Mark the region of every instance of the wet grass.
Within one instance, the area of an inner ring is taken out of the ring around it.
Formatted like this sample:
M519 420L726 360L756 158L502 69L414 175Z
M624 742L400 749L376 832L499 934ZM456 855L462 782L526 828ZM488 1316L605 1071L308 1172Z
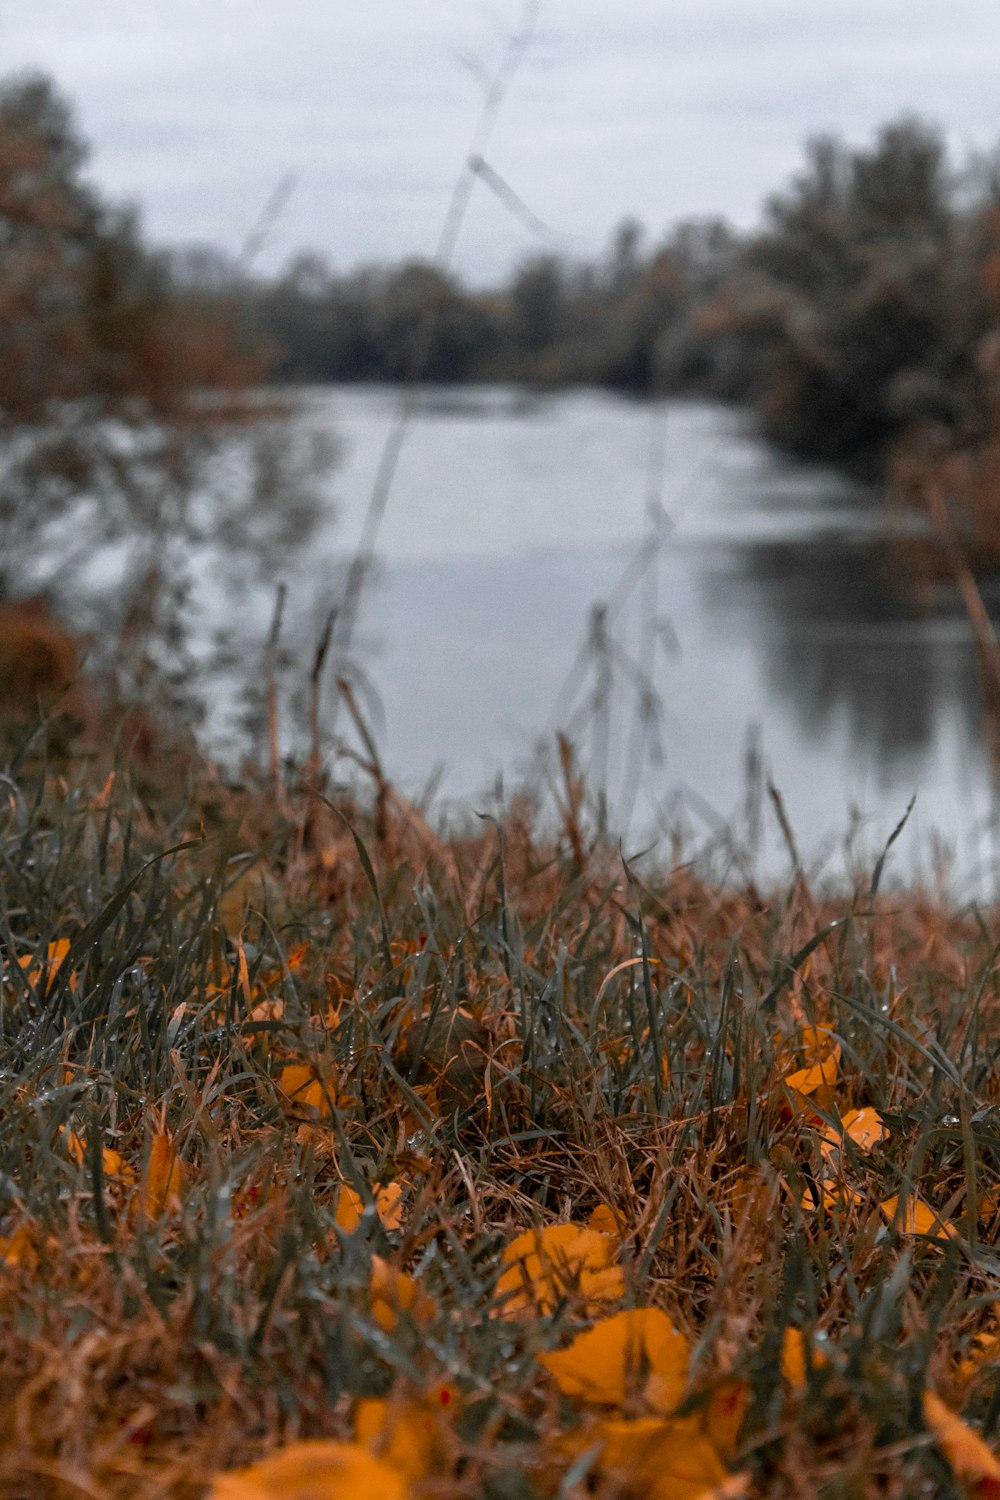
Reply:
M499 1497L648 1493L559 1445L586 1417L537 1361L596 1315L572 1280L539 1316L507 1318L496 1286L503 1248L522 1230L613 1211L626 1305L663 1308L689 1342L688 1408L694 1411L723 1386L739 1393L739 1421L718 1452L748 1494L828 1497L964 1493L927 1425L922 1392L933 1388L991 1443L1000 1438L1000 1365L991 1358L1000 1204L998 935L995 911L953 910L918 892L812 894L799 877L786 888L714 887L687 866L634 868L579 821L559 839L537 832L526 806L444 841L399 799L331 805L306 789L231 788L194 767L185 794L139 795L124 776L5 780L0 828L0 1251L0 1495L201 1496L214 1475L306 1437L353 1438L359 1398L448 1389L450 1439L412 1493ZM885 1136L869 1149L844 1133L842 1118L862 1107L877 1111ZM939 1218L922 1234L883 1205L918 1195ZM414 1278L418 1294L378 1299L384 1266ZM789 1329L801 1331L808 1356L798 1376L789 1363Z

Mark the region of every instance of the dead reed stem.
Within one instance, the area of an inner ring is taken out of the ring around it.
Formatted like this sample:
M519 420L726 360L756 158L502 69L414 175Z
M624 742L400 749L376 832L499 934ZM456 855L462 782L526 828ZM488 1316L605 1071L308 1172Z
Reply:
M983 693L984 720L990 764L995 791L1000 783L1000 644L973 574L964 554L939 483L932 475L924 480L923 492L927 509L966 610L975 643Z
M280 743L278 717L276 675L278 646L287 592L286 585L282 582L277 585L274 610L268 636L266 652L266 708L268 735L268 775L272 792L276 797L281 795L280 756Z

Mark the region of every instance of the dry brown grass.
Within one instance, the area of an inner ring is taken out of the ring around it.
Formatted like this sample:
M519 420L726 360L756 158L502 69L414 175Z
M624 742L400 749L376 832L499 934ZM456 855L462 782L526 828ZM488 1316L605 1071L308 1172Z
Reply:
M0 1048L0 1346L0 1495L201 1496L214 1475L304 1438L353 1439L362 1398L449 1389L453 1415L413 1494L498 1497L650 1493L647 1483L585 1463L566 1479L574 1432L597 1418L559 1391L537 1358L604 1314L570 1280L545 1316L494 1317L502 1248L527 1229L610 1214L627 1306L663 1308L690 1344L687 1411L713 1410L714 1392L736 1391L741 1420L716 1457L753 1495L953 1494L951 1470L920 1414L925 1384L992 1435L1000 1406L990 1335L1000 1266L991 1246L1000 1218L1000 1157L994 1125L1000 1010L994 912L955 911L915 891L876 896L712 887L688 867L635 872L581 828L547 839L517 805L502 824L445 842L394 795L372 816L355 803L332 809L302 788L234 791L206 775L193 805L149 807L119 782L11 791L0 835L6 963ZM946 1238L891 1227L881 1203L917 1193L955 1233ZM874 1108L888 1133L873 1150L825 1139L849 1109ZM789 1327L819 1351L802 1383L780 1373ZM840 1053L818 1088L789 1082L836 1047ZM418 1292L378 1293L379 1277L412 1275Z

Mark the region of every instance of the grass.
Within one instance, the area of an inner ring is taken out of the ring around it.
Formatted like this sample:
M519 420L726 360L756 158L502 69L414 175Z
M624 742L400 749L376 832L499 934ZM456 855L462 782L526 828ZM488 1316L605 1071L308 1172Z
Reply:
M308 1438L356 1440L366 1399L388 1398L375 1447L417 1495L517 1497L616 1495L910 1496L999 1493L934 1427L927 1388L992 1444L1000 1440L1000 1365L992 1358L1000 1205L998 936L995 911L953 910L918 892L812 894L801 879L783 889L715 888L688 867L635 870L579 823L558 839L535 830L525 806L446 842L397 798L330 805L306 788L227 787L195 765L185 795L149 795L97 773L4 780L0 840L0 937L4 952L0 1071L0 1495L14 1497L203 1496L222 1474ZM616 1402L563 1391L544 1359L622 1307L663 1309L685 1341L680 1406L651 1403L644 1367ZM504 1248L528 1229L591 1220L622 1273L617 1301L591 1294L587 1258L535 1263L517 1296L502 1279ZM685 1488L641 1444L706 1433L714 1464ZM409 1414L436 1402L433 1438L399 1459ZM843 1134L842 1116L873 1108L885 1136L870 1147ZM251 1489L230 1494L361 1494L346 1487ZM938 1216L910 1231L915 1194ZM612 1428L626 1456L610 1460Z

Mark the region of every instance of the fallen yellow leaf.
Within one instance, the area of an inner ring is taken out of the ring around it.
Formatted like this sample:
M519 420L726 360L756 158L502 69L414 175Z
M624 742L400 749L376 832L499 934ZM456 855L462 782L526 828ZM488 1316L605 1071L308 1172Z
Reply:
M786 1075L783 1081L787 1087L796 1093L807 1097L823 1090L831 1090L836 1081L839 1063L839 1048L836 1053L831 1053L820 1061Z
M632 1420L601 1419L574 1433L565 1448L576 1456L595 1448L594 1472L611 1486L615 1494L635 1500L735 1500L746 1493L747 1476L730 1474L695 1418L648 1418Z
M38 1242L38 1231L33 1223L27 1221L22 1223L10 1234L0 1238L0 1264L10 1267L23 1266L33 1271L39 1263Z
M157 1132L152 1139L148 1161L142 1178L141 1206L146 1215L152 1218L158 1217L166 1211L175 1212L181 1208L181 1193L184 1181L184 1171L171 1137L165 1132Z
M981 1225L988 1225L995 1216L1000 1205L1000 1193L995 1187L982 1193L979 1200L978 1218Z
M45 959L39 961L36 955L30 954L19 957L18 962L32 988L37 989L40 981L44 978L47 988L68 954L71 944L70 938L61 938L47 944ZM75 973L70 976L70 988L75 992L77 985L77 977Z
M1000 1500L1000 1466L995 1455L982 1438L932 1392L926 1390L923 1397L923 1413L925 1422L934 1435L957 1479L968 1494L979 1500Z
M135 1181L135 1172L119 1153L112 1148L106 1147L102 1149L102 1169L104 1177L116 1179L123 1182L131 1183ZM75 1132L68 1129L65 1133L66 1146L69 1155L79 1164L83 1164L87 1157L86 1142Z
M369 1206L355 1188L344 1182L339 1188L334 1218L334 1222L344 1234L354 1234ZM374 1208L384 1228L392 1230L401 1228L403 1213L402 1195L404 1185L394 1180L384 1187L377 1187L373 1190Z
M750 1397L750 1388L747 1382L733 1375L722 1378L712 1389L704 1406L699 1413L702 1429L719 1455L726 1460L730 1460L735 1453Z
M366 1206L362 1196L346 1182L339 1187L334 1219L335 1224L346 1234L352 1234L357 1230Z
M363 1444L326 1440L309 1440L291 1444L253 1465L215 1476L205 1500L406 1500L408 1485L404 1474L389 1463L376 1457Z
M1000 1302L994 1302L991 1315L991 1326L980 1331L972 1336L966 1356L958 1363L956 1371L960 1379L967 1380L972 1378L984 1363L997 1361L1000 1356Z
M397 1230L402 1227L403 1215L403 1184L394 1180L384 1186L376 1188L374 1194L376 1211L384 1228L388 1230Z
M445 1468L453 1446L453 1434L444 1414L449 1404L441 1401L439 1392L432 1392L428 1397L399 1399L360 1399L355 1408L355 1438L376 1456L400 1471L411 1484L419 1483L435 1470Z
M528 1313L550 1314L570 1296L577 1295L588 1310L618 1300L624 1293L623 1271L616 1263L618 1245L616 1237L570 1223L564 1223L529 1231L515 1238L504 1250L501 1261L503 1268L496 1287L497 1311L500 1317L515 1317Z
M588 1217L587 1224L588 1228L602 1234L610 1235L620 1240L625 1236L625 1226L623 1218L616 1210L606 1203L600 1202Z
M783 1070L789 1068L796 1062L805 1067L820 1063L832 1055L839 1064L841 1053L841 1045L835 1033L828 1027L805 1025L792 1037L775 1036L774 1040L777 1065Z
M784 1334L781 1358L781 1372L784 1378L793 1389L802 1390L807 1386L808 1366L819 1367L829 1362L825 1354L814 1346L807 1343L806 1338L802 1331L796 1328L787 1328Z
M888 1137L889 1132L877 1111L871 1107L852 1110L843 1116L841 1123L845 1134L851 1138L863 1152L867 1153L876 1145Z
M808 1187L800 1201L801 1209L808 1211L821 1208L826 1211L845 1210L853 1204L859 1204L862 1200L862 1194L842 1182L832 1178L824 1178L819 1186L820 1200L818 1202L815 1190Z
M648 1409L664 1415L673 1411L683 1398L689 1360L688 1340L675 1329L669 1317L657 1308L624 1311L595 1323L594 1327L576 1337L566 1349L539 1355L539 1363L553 1375L563 1393L595 1405L608 1405L623 1408L627 1402L637 1399Z
M430 1321L436 1314L437 1309L434 1300L421 1291L417 1282L410 1276L394 1267L380 1256L374 1254L371 1259L371 1276L369 1288L373 1316L382 1327L390 1331L397 1325L399 1312L407 1313L416 1323Z
M319 1076L314 1068L305 1064L289 1064L284 1067L279 1078L279 1086L292 1105L299 1111L303 1111L315 1118L329 1118L334 1101L333 1092Z
M933 1210L918 1196L905 1200L901 1208L899 1197L893 1196L881 1203L880 1208L887 1221L896 1228L898 1232L942 1239L959 1236L954 1225L943 1222Z

